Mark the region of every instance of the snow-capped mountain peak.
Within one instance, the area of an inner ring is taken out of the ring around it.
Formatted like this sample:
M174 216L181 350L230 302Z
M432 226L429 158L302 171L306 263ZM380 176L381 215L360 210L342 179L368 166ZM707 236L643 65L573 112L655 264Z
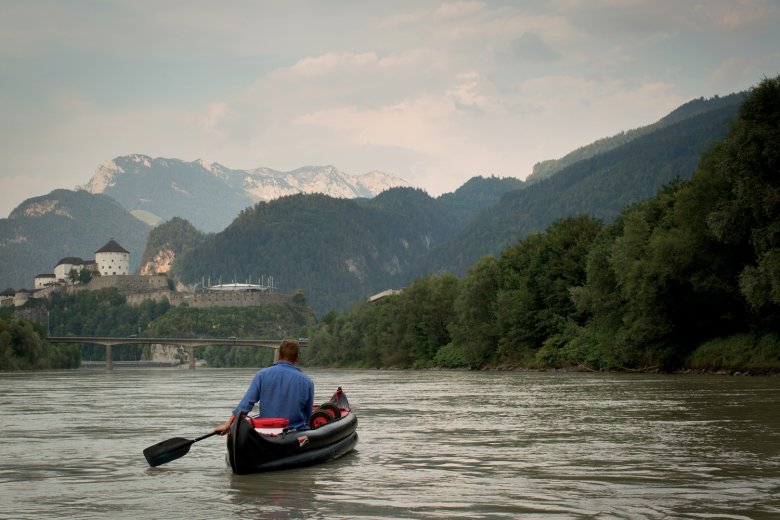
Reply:
M91 180L78 188L92 193L104 193L114 198L130 211L149 213L162 219L179 216L198 223L203 230L219 230L244 208L256 202L272 200L284 196L302 193L319 193L339 198L371 198L391 187L409 187L409 183L398 176L376 170L360 175L354 176L341 171L333 165L321 166L306 166L290 171L278 171L263 166L249 170L231 169L220 164L202 159L188 162L177 159L153 158L138 153L116 158L98 166ZM212 217L206 214L212 207L219 216L212 224ZM210 222L204 225L204 219Z

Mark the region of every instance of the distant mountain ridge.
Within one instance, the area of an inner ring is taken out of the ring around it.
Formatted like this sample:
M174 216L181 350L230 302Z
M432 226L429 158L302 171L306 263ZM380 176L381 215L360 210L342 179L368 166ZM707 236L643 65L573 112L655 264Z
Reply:
M609 151L626 144L638 138L661 129L708 112L737 104L745 97L745 93L735 93L724 97L716 96L710 99L700 98L685 103L655 123L631 130L621 132L613 136L604 138L579 148L567 154L563 158L542 161L534 165L532 174L525 178L527 182L532 183L549 177L575 163Z
M284 196L302 193L318 193L338 198L371 198L392 187L409 187L409 183L400 177L376 170L361 175L353 176L340 171L333 166L308 166L285 172L263 167L249 170L231 169L217 163L211 163L201 160L186 162L178 159L156 158L138 154L118 157L100 165L87 183L77 188L94 194L101 193L111 196L138 218L153 224L178 216L191 222L198 228L208 232L221 231L244 209L260 201L268 201Z
M199 282L205 277L242 280L272 274L283 291L302 289L316 312L345 308L367 295L408 285L415 277L447 271L460 276L483 255L496 255L531 233L544 231L555 219L584 213L608 222L627 205L645 199L676 177L688 179L697 168L702 153L727 132L744 95L689 102L643 131L631 131L588 145L587 157L573 162L538 182L475 177L453 192L434 198L419 189L405 187L386 190L374 198L354 198L355 186L344 196L299 193L278 197L268 202L255 200L264 189L297 189L286 173L303 183L314 180L324 191L351 179L332 167L304 168L287 173L268 170L256 177L203 161L188 162L137 155L118 158L101 166L85 188L102 193L66 192L68 203L46 196L28 200L12 213L12 218L0 220L0 282L20 287L8 274L25 272L24 281L49 267L39 267L36 261L64 256L88 256L80 245L73 250L75 241L100 235L102 244L111 235L135 255L144 250L144 265L150 272L167 270L187 283ZM170 221L150 236L146 248L126 243L124 227L130 219L148 235L149 229L125 210ZM367 186L384 178L380 173L367 175ZM203 229L215 229L220 219L227 223L214 234L203 234ZM95 229L96 220L106 226Z
M478 215L447 243L433 250L421 273L448 271L460 275L484 255L498 255L503 249L535 232L541 232L558 219L583 213L609 223L625 206L653 196L662 186L677 178L689 179L698 167L701 154L727 133L745 95L736 94L729 96L685 105L665 118L666 123L644 127L653 129L632 134L632 138L589 157L575 162L536 182L526 182L525 188L506 193L497 204Z

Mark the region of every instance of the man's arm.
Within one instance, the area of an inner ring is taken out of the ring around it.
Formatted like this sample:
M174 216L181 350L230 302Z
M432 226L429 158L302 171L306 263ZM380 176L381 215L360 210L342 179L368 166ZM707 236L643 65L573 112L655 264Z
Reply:
M238 405L233 411L233 413L227 421L213 430L221 435L225 435L234 421L237 413L242 412L248 413L259 399L261 386L260 373L256 374L242 399Z
M238 405L233 411L233 416L240 412L249 413L260 398L261 388L261 378L260 373L256 374Z
M235 419L235 415L231 415L229 419L226 422L219 426L214 429L215 433L216 432L220 435L224 435L228 432L230 427L234 421Z

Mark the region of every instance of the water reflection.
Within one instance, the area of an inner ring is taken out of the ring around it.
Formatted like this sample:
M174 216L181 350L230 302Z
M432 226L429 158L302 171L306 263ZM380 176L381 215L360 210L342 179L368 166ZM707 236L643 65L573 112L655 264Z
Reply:
M267 473L248 475L231 475L229 481L231 492L231 502L236 506L233 510L242 517L277 519L310 518L316 515L315 504L316 495L315 491L317 484L312 472L304 469L293 469L274 473Z

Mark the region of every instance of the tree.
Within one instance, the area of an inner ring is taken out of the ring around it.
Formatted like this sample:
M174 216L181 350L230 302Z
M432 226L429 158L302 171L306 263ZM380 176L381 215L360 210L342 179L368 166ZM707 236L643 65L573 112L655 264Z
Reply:
M80 270L78 278L78 282L82 284L88 284L91 280L95 272L90 269L84 268Z
M497 310L501 336L502 355L510 360L526 351L540 349L546 340L564 330L568 322L575 319L575 307L570 296L570 289L585 282L585 259L594 240L601 229L600 223L584 215L555 221L543 234L535 234L503 252L499 261L501 275Z
M726 244L750 247L751 258L741 270L739 284L741 292L766 326L770 323L766 317L777 313L780 308L780 179L777 174L780 170L780 76L770 79L765 79L753 89L740 110L740 116L729 135L716 148L703 165L699 176L711 178L722 186L726 194L707 216L707 225L716 238Z
M498 344L499 334L497 319L497 294L499 274L499 264L493 256L485 256L469 270L469 274L461 283L459 293L454 305L456 317L449 329L453 340L452 347L443 354L455 359L460 358L464 366L475 368L483 366L496 352Z

